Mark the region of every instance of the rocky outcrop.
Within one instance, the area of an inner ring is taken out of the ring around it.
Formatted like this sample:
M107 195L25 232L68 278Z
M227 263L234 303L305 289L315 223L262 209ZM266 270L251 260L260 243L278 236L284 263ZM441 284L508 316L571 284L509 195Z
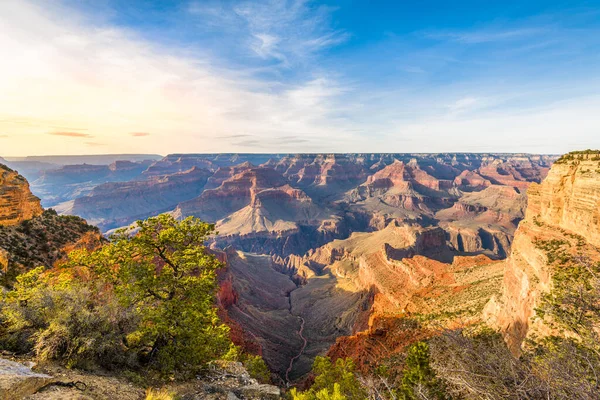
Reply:
M0 276L1 284L10 286L16 275L30 268L41 266L52 267L56 261L64 258L68 252L77 248L95 248L101 241L101 236L98 229L89 225L79 217L62 217L52 210L43 210L37 197L33 196L29 189L28 182L21 176L4 166L0 166Z
M590 244L600 246L600 153L583 154L574 160L567 160L556 163L544 181L542 185L533 185L528 192L529 200L527 211L527 219L532 221L535 217L539 222L544 223L583 235Z
M321 209L313 203L312 199L299 189L295 189L288 185L261 190L257 189L250 191L250 203L245 207L217 222L217 229L222 236L237 235L246 235L251 233L270 232L280 234L285 234L298 229L298 224L311 225L318 225L321 219L324 219L326 210Z
M513 235L519 222L523 218L526 205L526 195L514 187L497 185L491 185L481 191L461 193L459 199L451 208L443 209L436 213L436 219L440 220L439 225L447 231L448 239L456 250L462 253L468 253L487 252L496 256L504 258L509 253Z
M39 199L32 194L30 190L29 185L25 178L4 165L0 164L0 226L13 226L37 216L41 214L43 210Z
M554 266L550 260L546 251L540 243L552 241L568 244L573 241L577 242L576 251L578 257L585 256L594 260L600 258L597 248L600 244L600 153L589 152L582 154L570 154L555 163L544 181L540 184L532 184L528 191L528 205L525 219L521 222L515 235L510 256L506 262L502 297L493 299L488 306L487 313L493 323L505 333L507 341L513 352L518 353L522 342L530 332L543 330L543 322L536 315L535 310L542 295L551 289L551 280Z
M81 400L104 399L135 400L145 399L150 391L154 393L160 392L159 389L146 389L123 378L122 374L108 371L99 371L87 372L64 368L56 364L46 363L41 367L35 367L35 372L22 363L0 359L0 398L10 400L57 400L74 399ZM162 387L162 392L170 393L173 397L192 400L233 400L237 399L258 400L278 400L282 398L281 390L276 386L260 383L252 377L241 363L218 360L210 364L210 369L196 379L190 381L169 383Z
M364 164L358 161L353 155L343 154L329 154L325 155L316 155L315 157L297 156L293 159L289 161L289 165L284 174L292 182L303 188L310 186L320 187L329 187L334 190L347 185L357 184L366 177L366 173Z
M98 226L104 231L128 225L138 219L142 219L172 210L181 202L195 197L202 193L204 186L211 175L208 170L193 167L186 171L164 176L154 176L146 180L123 182L105 183L94 188L88 196L80 197L70 202L61 205L55 208L63 214L71 214L78 215Z
M463 191L478 191L490 186L492 183L488 179L484 178L476 172L468 170L464 170L455 178L453 182L456 187Z
M1 269L0 276L5 284L9 283L17 274L39 266L50 268L54 266L57 261L64 260L68 253L74 250L82 248L92 250L98 247L103 240L99 230L95 227L87 224L84 220L78 217L66 216L59 216L51 210L46 210L41 215L25 221L18 225L8 227L0 225L0 263Z
M534 157L526 157L516 155L509 159L503 159L491 156L483 158L482 164L477 171L480 175L495 184L510 186L523 190L527 189L530 182L541 182L549 171L550 163L547 162L548 159L542 156Z
M249 168L245 168L239 173L223 181L219 187L205 191L198 197L192 200L180 203L175 212L183 216L195 216L206 221L215 222L220 220L250 204L253 194L261 190L278 187L285 185L286 181L284 177L273 169L268 167L253 167Z
M34 394L43 387L56 380L49 375L33 372L30 367L25 366L24 364L0 358L0 398L5 399L20 400Z

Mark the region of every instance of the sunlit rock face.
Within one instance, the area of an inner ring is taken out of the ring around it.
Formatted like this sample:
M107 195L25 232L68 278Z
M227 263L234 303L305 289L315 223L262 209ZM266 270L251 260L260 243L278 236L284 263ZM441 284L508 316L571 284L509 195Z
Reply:
M535 311L542 295L551 289L551 279L554 266L549 262L546 251L539 246L539 242L553 240L567 243L576 242L577 256L599 261L600 231L600 154L591 153L565 157L554 164L545 180L540 184L531 184L527 192L528 204L525 219L521 222L513 240L511 253L506 261L503 293L500 299L490 302L487 312L491 316L490 320L503 331L513 352L518 353L522 342L531 333L544 334L544 324L536 315Z
M0 164L0 225L9 226L15 225L39 215L43 212L40 200L31 193L28 182L21 175L5 166Z

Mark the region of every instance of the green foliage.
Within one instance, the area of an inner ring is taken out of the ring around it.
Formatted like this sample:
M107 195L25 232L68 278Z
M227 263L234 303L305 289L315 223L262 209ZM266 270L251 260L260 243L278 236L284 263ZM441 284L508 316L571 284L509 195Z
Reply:
M229 348L228 328L219 321L214 305L216 285L215 271L222 266L214 256L206 251L203 243L214 230L214 226L192 218L177 222L172 216L163 215L138 223L138 233L132 237L126 230L118 231L111 239L111 244L90 255L83 254L83 258L75 262L90 265L102 275L113 281L116 294L125 306L134 307L140 319L140 325L127 338L128 344L147 356L147 361L166 371L190 368L201 365L222 355Z
M135 234L122 230L112 237L110 243L93 252L83 250L72 253L69 262L61 268L44 274L41 268L19 277L16 289L8 294L2 313L7 331L14 332L24 329L30 330L29 341L36 350L39 357L59 359L70 365L79 365L84 361L110 366L129 364L131 359L167 374L174 372L194 372L207 362L222 356L230 347L227 327L220 322L215 309L216 271L221 265L215 257L206 250L203 243L214 230L213 226L192 218L179 221L170 216L162 215L139 223Z
M325 388L315 393L308 392L300 393L295 389L292 389L290 393L292 397L292 399L297 400L345 400L349 399L342 393L340 384L335 383L331 392Z
M561 240L554 239L550 240L536 240L534 243L537 248L546 252L547 259L549 264L553 264L557 262L561 265L566 264L571 258L567 251L570 245L566 240Z
M403 399L417 399L416 390L428 393L428 398L442 399L446 399L443 386L430 365L430 353L428 343L424 342L418 342L408 347L405 369L403 375L401 388L398 393L398 398Z
M160 389L153 389L151 388L146 391L146 396L145 400L176 400L178 397L174 394L164 388Z
M579 340L587 346L600 352L600 336L596 328L600 323L600 263L594 263L584 258L573 259L567 264L555 269L552 278L553 287L551 291L543 296L540 306L536 311L540 317L549 316L552 322L564 331L576 334Z
M2 338L4 346L19 352L34 350L39 360L56 359L62 360L67 366L90 367L94 364L99 364L109 368L127 364L128 360L123 343L123 336L135 326L135 315L120 305L115 297L106 293L103 280L87 279L74 279L69 270L53 274L45 274L44 269L40 267L18 277L15 289L7 294L2 316L6 331Z
M582 151L573 151L560 157L555 163L560 164L564 164L570 161L579 160L585 159L587 155L593 157L587 157L594 161L600 160L600 150L587 149Z
M269 369L263 358L259 356L253 355L246 355L243 364L251 377L257 380L262 383L266 383L270 382L270 378L271 374Z
M267 365L262 357L255 355L243 353L241 348L232 344L229 350L222 358L224 360L241 362L248 372L251 377L262 383L269 383L271 380L271 373Z
M313 373L316 375L314 383L308 391L300 392L294 389L290 392L292 400L362 400L367 398L367 394L361 386L359 381L355 373L355 367L353 362L350 358L344 359L337 359L334 364L329 357L316 357L313 366Z

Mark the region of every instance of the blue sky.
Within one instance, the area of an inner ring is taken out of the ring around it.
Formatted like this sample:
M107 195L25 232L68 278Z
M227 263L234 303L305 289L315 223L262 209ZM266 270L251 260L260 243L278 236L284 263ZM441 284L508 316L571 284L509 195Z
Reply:
M7 0L0 4L0 56L11 61L1 71L0 145L4 155L138 152L391 152L492 151L557 153L600 145L600 3L541 1L336 1L130 1L103 0L65 1Z

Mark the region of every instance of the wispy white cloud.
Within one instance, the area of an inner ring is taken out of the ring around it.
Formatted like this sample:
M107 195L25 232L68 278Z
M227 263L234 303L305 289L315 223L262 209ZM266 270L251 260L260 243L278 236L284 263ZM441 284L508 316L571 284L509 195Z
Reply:
M525 28L493 29L488 28L480 29L475 29L463 31L435 31L425 32L424 36L433 39L437 39L450 40L466 44L483 44L493 42L500 42L521 39L534 36L538 36L549 31L549 28L541 27Z
M478 99L474 97L464 97L457 100L451 104L448 105L448 108L451 114L456 114L472 108L477 105Z
M324 5L316 5L312 2L304 0L268 0L266 1L244 1L226 6L221 3L216 4L203 2L193 2L188 8L189 12L207 22L211 25L220 27L224 32L235 32L236 37L244 43L257 56L264 59L273 59L279 61L281 66L288 68L298 63L302 63L319 51L344 42L349 38L349 33L331 27L330 20L335 9Z
M0 3L0 66L0 75L10 79L0 79L0 129L12 133L1 150L5 154L69 153L88 152L84 142L59 140L46 132L55 130L50 126L79 126L86 132L67 132L61 136L102 138L97 142L88 142L87 146L102 145L114 152L131 151L183 152L188 151L230 151L243 150L233 139L217 139L225 135L250 134L263 143L263 149L276 150L281 143L271 142L270 138L286 135L295 136L302 134L307 141L321 141L325 134L347 139L354 134L345 132L350 122L330 117L339 110L339 95L344 91L337 81L322 71L295 82L270 82L222 66L214 59L183 56L176 50L145 41L129 31L109 26L100 26L71 10L50 8L47 3L16 0L7 0ZM300 43L299 33L278 41L275 35L282 35L283 25L299 18L308 19L306 5L298 1L291 9L279 9L267 14L267 9L256 9L250 4L238 10L253 26L257 35L262 32L264 56L272 57L279 51L298 56L316 46L312 41L320 39L319 34L308 34L306 43ZM140 141L130 132L154 132L152 141ZM277 15L285 15L285 21L277 22ZM309 22L303 21L305 30ZM302 47L302 52L293 52Z

